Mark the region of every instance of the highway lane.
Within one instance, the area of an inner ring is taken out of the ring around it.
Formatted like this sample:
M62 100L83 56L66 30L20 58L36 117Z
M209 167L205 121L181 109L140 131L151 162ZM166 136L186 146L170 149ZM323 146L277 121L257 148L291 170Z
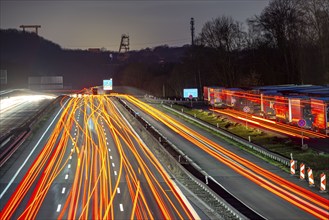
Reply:
M101 96L89 96L81 98L70 99L46 144L30 167L25 167L26 174L8 200L0 202L5 204L1 211L1 219L13 218L18 219L35 218L42 219L69 218L67 219L106 218L124 219L135 218L143 219L148 218L157 218L186 219L197 218L197 216L154 156L132 130L119 113L111 101Z
M56 97L51 96L39 95L28 95L30 96L24 95L26 96L17 96L11 97L1 98L0 103L0 130L1 136L7 132L22 125L25 121L37 113L37 112L50 103L51 99Z
M225 149L228 145L222 142L219 144L210 140L199 135L199 133L206 133L195 128L195 126L188 125L188 127L183 126L178 120L172 120L163 113L157 112L151 107L142 103L137 100L130 97L125 96L123 97L136 105L148 114L145 114L135 107L136 111L138 111L159 130L188 155L204 169L209 173L215 175L215 178L235 195L251 207L262 215L269 218L277 219L280 212L280 218L289 219L308 219L318 217L326 218L329 216L328 211L328 200L308 191L306 192L297 185L286 182L272 173L279 173L280 171L269 165L263 163L261 167L267 167L265 171L254 165L259 163L250 163L249 160L253 161L258 160L251 156L243 155L248 159L247 161L242 158L228 152ZM320 206L315 208L313 202L318 204ZM276 171L268 173L266 170ZM169 126L173 131L168 131ZM152 114L153 118L147 115ZM193 130L188 128L193 126ZM179 135L184 136L184 138L179 137ZM285 176L289 179L288 175L282 175ZM190 145L192 141L194 146ZM238 152L239 155L244 153ZM159 122L166 124L165 126ZM195 129L199 132L194 132Z

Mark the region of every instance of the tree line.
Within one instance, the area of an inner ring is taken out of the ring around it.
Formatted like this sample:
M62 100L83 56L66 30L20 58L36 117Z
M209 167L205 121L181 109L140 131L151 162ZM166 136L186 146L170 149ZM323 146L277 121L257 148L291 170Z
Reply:
M201 90L203 86L246 87L261 85L288 84L329 84L329 0L272 0L263 10L260 14L247 19L247 25L228 16L220 16L205 23L197 37L194 46L189 48L180 62L173 65L158 66L157 74L153 75L148 67L139 67L135 65L131 70L125 69L122 74L128 78L137 72L141 88L146 88L150 84L150 90L160 96L164 94L164 87L166 96L181 96L183 88L195 87ZM135 79L134 83L138 84Z
M138 51L131 51L126 54L102 50L98 53L91 52L86 50L71 50L65 49L32 33L25 33L15 30L1 30L0 34L1 69L8 69L8 87L26 86L28 76L35 75L64 75L64 83L70 88L77 89L97 85L101 85L104 78L112 77L114 85L131 86L157 96L181 97L184 88L199 88L200 94L203 86L236 87L247 87L263 85L286 84L329 84L329 0L271 0L260 14L248 18L246 24L235 20L229 16L219 16L205 23L196 38L194 46L188 45L174 48L164 45L153 48L148 48Z

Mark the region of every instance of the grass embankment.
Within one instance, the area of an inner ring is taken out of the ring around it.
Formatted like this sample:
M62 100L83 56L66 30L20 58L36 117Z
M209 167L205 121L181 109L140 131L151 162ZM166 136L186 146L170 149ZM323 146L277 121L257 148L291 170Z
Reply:
M226 130L247 140L250 136L252 142L262 146L271 151L289 158L292 152L294 159L298 161L298 168L300 163L305 163L306 168L311 167L313 171L316 185L319 185L320 175L323 171L329 179L329 154L319 153L311 149L302 150L300 144L298 144L288 137L279 137L274 135L276 134L269 132L265 132L257 128L249 127L246 128L245 124L238 123L230 120L226 116L214 115L212 112L199 109L191 109L177 105L172 105L173 108L180 111L183 109L184 113L188 114L220 128ZM230 140L217 133L207 129L212 133L225 139L235 145L281 168L287 172L290 172L289 168L269 158L238 143L234 143ZM327 180L327 189L329 185Z

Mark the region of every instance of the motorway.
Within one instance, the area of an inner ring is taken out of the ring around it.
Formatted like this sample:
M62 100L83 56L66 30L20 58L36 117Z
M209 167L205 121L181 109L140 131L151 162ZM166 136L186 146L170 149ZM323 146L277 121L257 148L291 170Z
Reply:
M54 98L53 96L39 95L18 95L20 96L1 97L0 104L0 130L1 136L7 132L21 125L25 121L34 115L40 110L44 107L49 104L50 100Z
M20 157L13 166L1 180L1 193L0 198L1 210L0 219L98 219L102 218L125 219L194 219L199 217L194 210L158 161L125 120L112 101L104 96L86 96L81 98L73 98L62 100L62 107L50 125L51 129L47 129L28 156Z
M186 122L176 119L130 96L120 96L128 101L130 106L186 154L202 168L233 194L248 206L266 218L271 219L329 219L329 203L328 196L321 196L303 187L299 186L297 178L291 177L273 166L264 162L260 161L255 157L239 150L226 142L217 139L191 124L185 125Z

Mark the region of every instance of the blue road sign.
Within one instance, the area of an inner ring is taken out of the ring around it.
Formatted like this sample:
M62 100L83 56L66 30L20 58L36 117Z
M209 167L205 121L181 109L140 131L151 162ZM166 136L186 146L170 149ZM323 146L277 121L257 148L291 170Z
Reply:
M306 121L304 119L300 119L297 124L298 124L299 127L304 127L306 125Z

